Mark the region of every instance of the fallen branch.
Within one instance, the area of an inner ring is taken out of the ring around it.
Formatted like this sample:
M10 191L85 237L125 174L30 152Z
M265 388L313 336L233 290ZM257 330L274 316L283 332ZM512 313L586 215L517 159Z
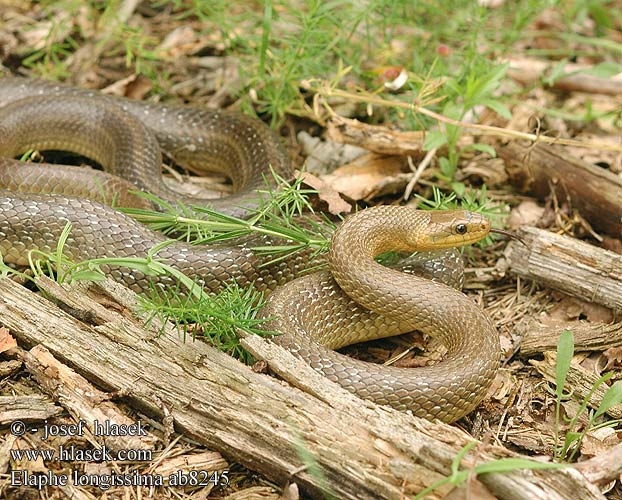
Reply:
M609 348L622 346L622 323L605 324L582 321L571 327L574 338L574 343L576 351L603 351ZM547 351L555 350L563 329L559 326L546 326L532 320L526 327L520 346L521 354L528 357Z
M334 114L327 123L327 135L333 141L357 146L379 154L392 155L407 155L422 158L425 154L423 147L425 136L424 131L405 131L393 130L385 126L366 124L357 120L349 119Z
M42 421L62 413L62 408L56 405L48 398L42 395L24 395L20 396L0 396L0 425L7 425L17 420L32 422Z
M281 348L266 341L253 338L246 341L276 370L296 375L315 396L264 374L255 373L248 367L201 342L183 341L168 325L160 336L156 325L146 330L133 314L135 296L119 285L108 283L65 289L43 278L38 283L54 301L66 304L65 313L50 301L7 279L0 281L0 322L8 327L22 348L41 344L60 360L106 390L123 392L127 401L140 411L161 418L165 409L179 431L281 484L289 479L308 495L320 497L329 492L342 499L397 499L412 495L448 475L457 452L474 439L456 427L425 421L397 411L361 401L317 374ZM573 468L557 470L515 470L505 473L482 474L477 478L494 494L503 499L604 499L601 493ZM499 446L485 446L480 443L463 458L460 467L469 469L482 462L516 455ZM440 498L452 488L447 484L429 497ZM79 319L70 315L77 310Z
M504 256L510 270L519 275L536 281L544 285L590 302L594 302L616 310L622 310L622 255L607 251L576 239L531 227L524 227L518 232L526 245L516 242L508 244Z

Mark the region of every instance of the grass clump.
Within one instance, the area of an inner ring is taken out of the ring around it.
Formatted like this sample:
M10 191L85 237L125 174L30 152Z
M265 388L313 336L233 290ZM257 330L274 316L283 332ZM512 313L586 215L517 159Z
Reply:
M592 432L603 427L614 427L620 424L620 420L614 420L598 423L598 419L616 405L622 404L622 380L610 385L596 410L587 410L588 403L593 394L614 375L613 371L605 373L598 379L589 392L582 400L580 407L572 418L566 421L567 429L564 434L563 442L560 442L560 428L562 424L562 418L560 412L562 401L572 399L572 393L564 393L564 387L574 353L574 338L572 332L565 329L560 336L557 348L556 381L555 394L556 398L555 417L555 447L554 458L558 461L573 461L580 449L581 443L588 432ZM579 418L587 412L588 422L584 425L579 423Z

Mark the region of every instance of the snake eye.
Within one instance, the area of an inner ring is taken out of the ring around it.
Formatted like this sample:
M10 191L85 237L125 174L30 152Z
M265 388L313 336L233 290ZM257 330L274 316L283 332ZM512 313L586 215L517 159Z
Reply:
M457 224L455 227L455 232L460 235L462 235L466 233L467 232L467 228L465 224Z

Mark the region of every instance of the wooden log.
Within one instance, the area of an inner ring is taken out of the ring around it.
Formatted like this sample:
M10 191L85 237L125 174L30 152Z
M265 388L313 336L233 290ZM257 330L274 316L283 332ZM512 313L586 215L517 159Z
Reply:
M451 473L451 465L458 451L474 439L453 426L430 422L358 399L316 373L278 346L261 339L247 339L271 366L288 373L294 373L321 398L290 386L265 374L255 373L248 367L201 342L185 341L168 325L161 334L157 324L145 329L132 313L136 302L135 295L115 283L90 284L69 290L42 278L39 283L54 303L7 279L0 281L0 323L9 328L22 347L40 344L87 379L107 390L124 392L128 402L146 414L162 417L164 409L173 420L177 430L281 484L288 480L297 483L303 493L319 498L328 492L341 499L396 499L410 496ZM497 497L507 499L604 499L603 495L571 467L557 470L515 470L505 473L482 474L477 478ZM482 462L516 455L504 448L480 443L463 458L460 467L469 469ZM452 488L446 486L435 491L429 498L441 498ZM67 305L62 311L55 303ZM71 315L75 310L79 319Z
M504 159L511 182L524 192L529 192L541 199L547 198L553 188L559 200L570 199L571 203L592 226L601 231L618 238L622 235L622 178L606 170L563 153L563 150L550 146L540 144L525 146L514 143L510 143L502 148L498 148L498 155Z
M77 421L84 421L88 430L93 434L95 420L101 425L108 421L117 426L132 426L135 422L124 414L112 401L106 401L107 395L96 388L84 378L54 358L46 348L41 345L37 345L28 352L23 352L20 356L23 360L27 369L43 389L61 403ZM104 435L94 440L104 444L114 451L132 449L152 449L157 438L148 432L147 436Z
M409 155L421 159L425 154L423 147L425 136L424 131L403 131L393 130L385 126L366 124L357 120L345 118L335 115L327 122L327 135L332 140L341 143L355 145L376 153L387 155Z
M622 347L622 323L605 324L580 321L570 328L574 337L575 351L602 351L612 347ZM525 328L520 347L521 354L528 357L546 351L555 350L560 336L564 328L560 326L541 325L536 321L531 321Z
M602 384L594 391L594 387L599 378L596 374L590 372L573 362L568 372L565 385L566 389L573 393L574 397L581 401L589 395L588 406L593 409L597 409L601 403L606 391L610 387L606 384ZM534 366L545 379L554 384L556 380L556 371L557 361L555 352L549 351L544 353L544 358L542 361L533 359L529 360L530 364ZM613 405L605 412L613 418L618 419L622 418L622 405Z
M562 236L544 230L531 227L523 227L518 232L526 245L514 241L510 242L505 251L505 260L511 271L519 275L536 281L544 285L591 302L601 304L616 311L622 311L622 255L607 251L567 236Z
M50 399L43 395L23 395L21 396L0 396L0 425L7 425L14 421L19 420L30 422L44 420L62 413L62 408L54 404Z

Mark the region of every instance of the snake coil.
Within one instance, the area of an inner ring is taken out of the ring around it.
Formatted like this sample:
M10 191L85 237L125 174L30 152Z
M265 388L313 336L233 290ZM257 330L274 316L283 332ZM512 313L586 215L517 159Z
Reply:
M304 257L268 264L244 244L197 247L178 242L162 248L156 256L215 292L231 281L273 290L263 315L273 319L266 328L284 333L275 340L334 381L362 397L402 409L410 409L418 416L453 421L474 409L486 394L500 361L499 337L489 319L470 299L447 285L382 267L373 258L385 250L428 250L465 244L482 238L490 230L488 220L468 212L421 212L408 207L378 207L353 215L335 232L329 257L331 272L319 272L295 279L305 267ZM80 260L102 257L146 257L149 249L166 239L100 202L117 195L121 204L145 203L128 191L137 187L177 204L179 195L165 184L160 176L161 150L181 164L195 170L225 172L232 178L233 196L208 202L217 209L239 215L263 185L267 166L286 177L292 171L278 139L262 123L242 115L127 100L46 82L4 77L0 82L0 250L5 262L25 266L29 249L52 252L67 221L73 225L65 248L70 258ZM439 364L418 369L402 369L373 365L350 359L331 350L353 342L399 334L416 328L439 340L448 349L446 359ZM73 167L36 165L12 160L17 155L32 148L69 150L97 160L108 171L95 173ZM148 277L134 269L110 266L103 271L137 291L146 290L155 279L168 286L169 279ZM207 200L192 197L183 203L202 204Z

